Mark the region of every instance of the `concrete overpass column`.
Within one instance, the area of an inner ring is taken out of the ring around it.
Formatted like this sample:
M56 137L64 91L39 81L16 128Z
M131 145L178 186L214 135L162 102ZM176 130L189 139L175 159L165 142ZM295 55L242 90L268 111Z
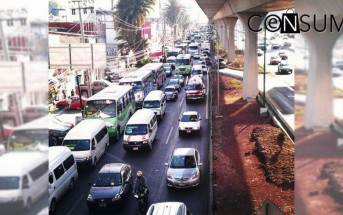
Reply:
M334 122L333 105L333 87L331 71L332 65L332 49L339 35L338 32L329 32L329 31L320 33L313 31L304 34L306 40L309 44L309 65L307 89L305 112L305 128L310 129L321 127L328 127Z
M237 17L226 17L228 18L224 18L224 22L227 27L229 31L228 40L228 48L227 46L228 54L228 58L229 62L230 62L234 61L235 57L235 29L236 23L238 19Z
M222 40L223 50L228 50L228 37L227 30L228 30L224 19L219 20L221 21L222 35Z
M258 94L258 71L257 48L257 33L251 30L250 29L248 24L249 18L253 15L259 14L262 18L255 18L250 20L250 27L253 29L258 29L264 17L268 13L238 13L238 17L242 22L244 27L245 37L244 63L243 84L243 99L248 100L255 99Z

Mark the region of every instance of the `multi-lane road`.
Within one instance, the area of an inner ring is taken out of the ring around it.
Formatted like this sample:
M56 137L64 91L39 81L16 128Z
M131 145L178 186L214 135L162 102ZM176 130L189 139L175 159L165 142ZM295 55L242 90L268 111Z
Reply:
M208 102L190 103L185 103L185 92L183 89L179 94L178 99L174 102L172 101L167 103L166 114L163 120L158 123L158 133L152 151L126 152L122 146L122 139L117 142L113 142L104 156L100 160L96 169L79 171L79 178L73 191L65 196L58 204L56 214L70 215L79 214L89 214L86 201L90 187L87 182L93 182L97 173L104 164L121 162L131 165L133 172L133 179L135 179L135 174L138 170L142 170L147 179L150 192L149 199L149 204L166 201L179 201L184 202L193 214L207 214L209 209L209 122L207 108ZM186 189L167 189L166 180L166 166L164 165L168 160L174 149L180 147L192 147L197 149L201 155L200 160L203 164L201 167L201 179L200 186L196 188ZM178 120L184 111L196 111L200 113L202 117L201 126L201 135L187 136L178 136ZM138 214L137 202L131 194L125 202L122 209L114 211L101 211L101 214ZM56 116L64 120L68 117L68 113L64 113L63 116ZM71 114L69 117L72 121L76 114ZM208 77L204 76L205 84ZM168 83L167 79L164 85Z

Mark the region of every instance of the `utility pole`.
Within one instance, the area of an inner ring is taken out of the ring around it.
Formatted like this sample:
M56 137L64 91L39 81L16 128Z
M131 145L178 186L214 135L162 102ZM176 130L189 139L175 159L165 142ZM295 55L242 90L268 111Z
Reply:
M81 37L81 43L84 43L85 42L84 37L84 29L81 13L81 9L88 9L86 8L81 8L80 6L80 2L83 0L72 0L72 2L77 2L78 4L79 19L80 21Z
M5 35L3 29L2 23L3 19L0 18L0 35L1 43L3 47L4 55L4 59L5 61L9 61L10 60L9 55L9 53L7 41L5 37Z

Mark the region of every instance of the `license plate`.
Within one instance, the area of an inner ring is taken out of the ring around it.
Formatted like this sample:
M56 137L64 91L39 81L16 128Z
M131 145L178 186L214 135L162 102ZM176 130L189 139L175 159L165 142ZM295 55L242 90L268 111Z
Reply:
M187 130L187 133L191 133L191 130Z
M138 147L134 147L133 150L138 150Z
M105 203L99 203L99 207L106 207L108 205Z
M179 183L179 186L185 186L185 183Z

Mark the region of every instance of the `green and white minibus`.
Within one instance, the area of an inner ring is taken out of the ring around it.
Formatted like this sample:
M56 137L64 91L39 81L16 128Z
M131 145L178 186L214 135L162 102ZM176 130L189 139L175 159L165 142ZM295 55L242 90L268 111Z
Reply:
M133 88L132 86L124 85L113 85L115 86L110 86L102 90L96 94L91 97L87 99L86 104L84 108L84 118L89 119L100 118L104 120L106 124L108 132L110 137L115 137L119 140L120 135L125 129L126 124L130 117L135 111L135 100Z
M176 59L176 72L177 74L186 75L190 75L191 67L191 55L189 54L179 54Z

